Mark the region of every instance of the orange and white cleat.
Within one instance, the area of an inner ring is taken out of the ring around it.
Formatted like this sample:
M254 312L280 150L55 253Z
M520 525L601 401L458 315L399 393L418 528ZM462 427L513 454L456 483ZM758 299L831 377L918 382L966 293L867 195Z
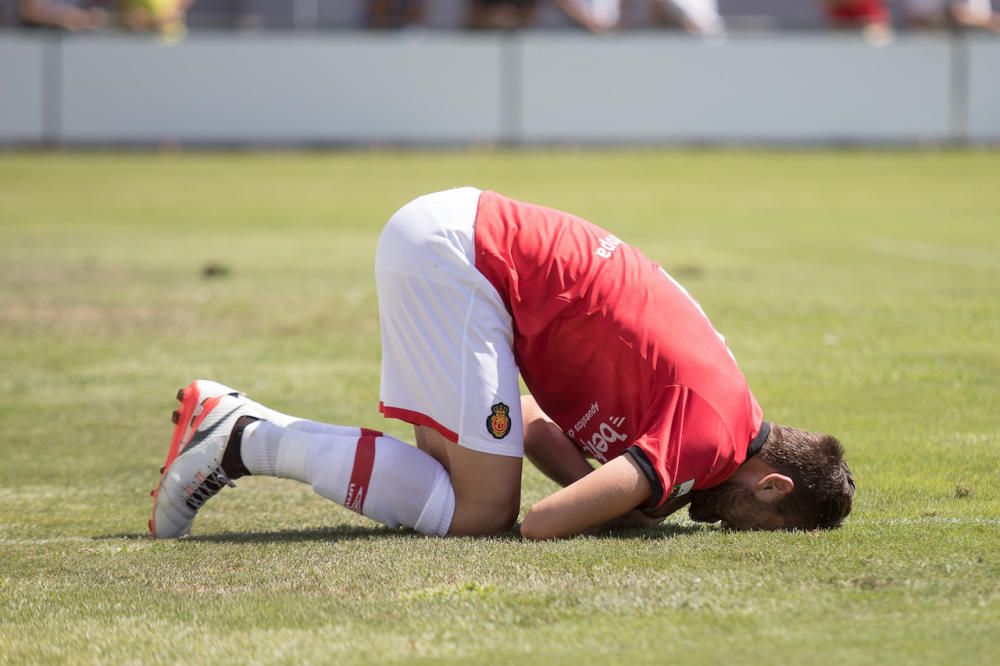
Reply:
M222 467L222 461L232 430L238 419L245 416L260 418L256 405L240 392L218 383L207 380L197 380L177 392L177 398L182 405L171 415L175 425L168 453L157 487L153 491L153 512L149 524L150 533L157 538L174 538L188 533L197 512L205 502L227 485L234 486L232 480Z

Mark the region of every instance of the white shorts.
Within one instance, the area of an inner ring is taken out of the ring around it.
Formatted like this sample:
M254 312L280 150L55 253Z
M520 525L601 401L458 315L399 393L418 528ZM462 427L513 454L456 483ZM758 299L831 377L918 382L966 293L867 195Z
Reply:
M385 416L433 428L460 446L485 453L516 457L523 457L523 435L517 367L514 358L512 320L494 286L475 268L475 221L480 191L473 188L460 188L423 196L407 204L392 216L379 238L375 260L382 342L380 409Z

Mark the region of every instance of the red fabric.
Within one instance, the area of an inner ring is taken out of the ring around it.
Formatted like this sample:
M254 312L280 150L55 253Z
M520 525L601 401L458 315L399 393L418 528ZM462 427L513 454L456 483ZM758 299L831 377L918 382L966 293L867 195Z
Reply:
M435 430L447 439L454 443L458 443L458 435L453 431L445 427L430 417L422 413L401 408L387 406L380 402L379 405L379 410L386 418L395 418L414 425L419 425L429 427Z
M514 350L521 374L540 407L585 451L603 463L620 455L634 443L646 455L660 481L663 501L673 486L693 480L695 488L709 487L726 479L745 459L747 446L761 426L762 412L724 341L685 290L636 249L585 220L559 211L514 201L493 192L481 194L476 223L476 265L499 292L514 320Z
M877 23L884 22L889 19L889 14L883 0L839 0L835 2L827 2L827 15L832 19L848 22Z
M350 480L344 504L347 508L358 513L362 513L373 468L375 455L375 436L371 434L363 434L358 441Z

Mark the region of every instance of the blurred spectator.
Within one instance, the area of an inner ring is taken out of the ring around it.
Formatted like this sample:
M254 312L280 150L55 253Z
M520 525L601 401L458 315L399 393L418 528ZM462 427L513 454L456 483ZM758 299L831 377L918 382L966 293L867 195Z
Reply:
M475 29L514 29L526 27L532 23L536 9L537 0L472 0L470 4L469 19L469 26Z
M868 42L874 45L885 45L892 41L894 37L890 15L883 0L825 0L824 4L827 16L835 28L849 30L860 30Z
M592 32L604 32L612 30L618 27L621 17L621 0L554 0L556 5L566 16L579 25Z
M725 38L725 24L719 12L718 0L656 0L655 6L661 20L668 17L679 24L689 34L699 35L708 38Z
M367 21L369 27L377 29L392 29L421 24L424 20L425 8L425 0L369 0Z
M60 0L7 0L16 7L16 18L20 24L28 26L51 27L72 31L83 31L94 30L104 26L108 23L108 14L103 8L92 6L88 3L76 3Z
M906 0L905 13L908 23L913 27L929 29L937 29L951 26L963 28L983 29L1000 33L1000 14L993 11L990 0Z
M186 13L194 0L119 0L122 24L133 31L158 31L165 41L177 41L184 38L186 34Z

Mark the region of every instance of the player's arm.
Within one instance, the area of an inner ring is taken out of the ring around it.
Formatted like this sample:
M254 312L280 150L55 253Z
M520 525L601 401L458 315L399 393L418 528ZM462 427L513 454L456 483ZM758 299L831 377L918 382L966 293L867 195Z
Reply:
M582 452L566 434L545 414L529 394L521 397L525 453L526 457L546 476L561 486L568 486L593 471L591 464L587 461Z
M571 536L599 527L647 502L652 492L651 484L641 469L631 456L626 454L618 457L532 506L521 525L521 535L528 539L544 539Z

